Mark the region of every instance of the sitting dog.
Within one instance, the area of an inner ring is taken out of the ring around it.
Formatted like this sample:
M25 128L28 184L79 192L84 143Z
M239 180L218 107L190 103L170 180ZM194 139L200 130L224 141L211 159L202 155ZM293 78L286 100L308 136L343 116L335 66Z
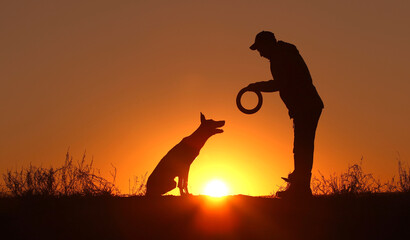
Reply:
M189 136L182 139L182 141L175 146L163 157L149 177L147 183L147 187L146 196L160 196L168 192L177 187L179 188L181 196L189 194L188 189L188 177L190 166L197 156L207 140L212 136L218 133L222 133L223 131L221 127L225 125L225 121L215 121L211 119L205 119L205 116L201 113L200 117L201 123L197 130ZM175 177L178 177L178 184L174 181Z

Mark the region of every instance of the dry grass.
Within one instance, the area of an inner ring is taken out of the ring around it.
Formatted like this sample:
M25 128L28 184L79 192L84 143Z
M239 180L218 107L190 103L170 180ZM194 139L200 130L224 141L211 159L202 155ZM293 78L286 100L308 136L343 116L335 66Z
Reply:
M147 177L147 173L146 173L140 177L134 176L133 181L129 180L129 194L125 195L126 196L144 196L146 192L146 185Z
M410 192L410 167L407 166L399 161L399 181L397 184L397 190L401 192Z
M319 176L313 176L311 185L313 194L318 195L352 195L376 193L391 192L410 192L410 168L406 167L399 159L398 164L399 181L398 182L394 176L391 181L382 183L379 179L377 179L370 173L364 173L362 166L362 161L358 164L349 165L347 171L339 175L333 174L326 178L319 170Z
M55 169L52 167L48 168L38 167L31 165L27 168L23 168L19 171L7 170L6 174L3 174L4 185L2 191L3 196L20 197L41 196L45 197L78 196L110 196L119 194L119 189L115 186L116 170L113 165L114 172L110 172L113 180L109 181L102 177L98 169L93 168L93 160L86 162L86 155L84 154L81 160L74 164L72 156L67 152L64 164L62 167Z

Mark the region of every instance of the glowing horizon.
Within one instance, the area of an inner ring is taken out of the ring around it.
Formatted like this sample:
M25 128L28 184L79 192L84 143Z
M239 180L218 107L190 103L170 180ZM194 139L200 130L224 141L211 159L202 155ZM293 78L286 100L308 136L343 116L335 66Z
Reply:
M217 179L213 179L207 183L202 193L205 195L207 195L213 197L223 197L228 195L229 194L229 190L226 184L221 180Z

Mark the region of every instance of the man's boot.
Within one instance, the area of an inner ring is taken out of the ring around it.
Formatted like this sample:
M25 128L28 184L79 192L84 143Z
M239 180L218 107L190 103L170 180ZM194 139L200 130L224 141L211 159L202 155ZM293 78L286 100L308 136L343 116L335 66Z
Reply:
M299 199L308 198L312 196L312 191L311 193L310 185L311 173L305 174L298 174L294 172L290 174L289 174L288 178L283 178L284 180L288 182L288 186L286 190L277 192L276 196L283 199Z

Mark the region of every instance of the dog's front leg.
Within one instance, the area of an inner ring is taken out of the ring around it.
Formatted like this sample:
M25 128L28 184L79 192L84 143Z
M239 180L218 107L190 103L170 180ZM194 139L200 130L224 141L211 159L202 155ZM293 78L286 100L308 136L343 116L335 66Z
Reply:
M184 190L183 192L184 188L184 182L182 177L180 176L178 176L178 186L180 193L181 196L185 195Z
M187 175L185 179L184 177L183 183L184 189L185 194L190 195L189 191L188 190L188 177Z
M185 192L187 195L191 195L188 190L188 183L189 182L185 181L184 180L185 184L184 186Z
M182 181L183 191L185 195L190 195L189 191L188 190L188 181L189 167L182 175Z

